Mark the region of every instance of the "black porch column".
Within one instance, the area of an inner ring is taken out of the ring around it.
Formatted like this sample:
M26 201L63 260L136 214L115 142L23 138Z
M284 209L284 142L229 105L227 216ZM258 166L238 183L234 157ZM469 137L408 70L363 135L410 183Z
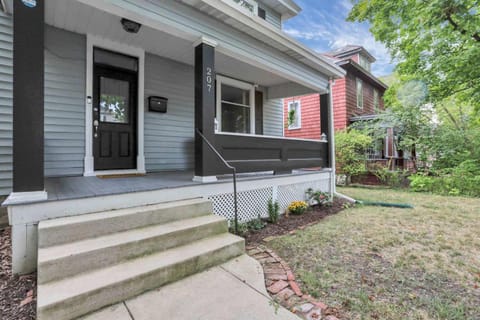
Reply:
M330 114L329 110L330 108L330 99L329 94L323 94L321 95L320 96L320 126L321 130L320 130L322 135L324 134L326 135L330 146L330 142L334 137L329 136L330 133L329 128L330 118L329 120ZM326 148L327 152L325 156L326 161L325 162L327 167L330 167L330 148Z
M195 179L202 180L201 177L215 176L215 166L218 161L208 146L196 132L198 128L208 140L215 146L215 130L214 126L215 110L215 62L215 50L214 46L202 42L195 47L195 140Z
M18 0L14 0L14 27L13 60L13 192L20 192L43 191L44 187L44 0L29 3Z

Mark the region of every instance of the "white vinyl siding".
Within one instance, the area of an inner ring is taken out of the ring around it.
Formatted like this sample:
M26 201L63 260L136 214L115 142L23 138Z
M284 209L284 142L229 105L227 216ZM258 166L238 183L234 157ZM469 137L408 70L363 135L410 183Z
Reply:
M85 149L85 81L86 59L86 36L51 27L46 25L45 30L45 122L44 126L45 134L45 176L83 175Z
M269 7L265 5L260 1L258 1L258 7L263 8L261 9L265 10L266 14L265 20L274 26L280 29L282 28L282 26L281 15L277 12Z
M283 136L283 99L264 99L263 106L263 134L269 136L279 136L279 137ZM264 90L264 97L266 95Z
M145 114L145 163L147 172L170 170L185 170L194 168L194 67L147 53L145 57L145 98L152 96L160 96L168 99L167 113L150 112L146 107Z
M13 94L12 90L13 86L13 22L12 17L6 15L2 12L0 15L0 195L8 195L12 190L12 116Z

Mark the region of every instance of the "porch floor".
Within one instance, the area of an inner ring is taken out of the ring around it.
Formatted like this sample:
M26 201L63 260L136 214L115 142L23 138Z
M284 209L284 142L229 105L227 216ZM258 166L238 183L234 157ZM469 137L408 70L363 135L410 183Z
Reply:
M53 201L86 198L128 193L149 191L162 189L186 187L194 185L200 185L203 183L191 181L194 175L194 171L170 171L166 172L157 172L139 176L133 176L100 178L95 176L89 177L80 176L70 177L50 177L45 179L45 188L48 194L48 201ZM310 170L296 170L290 174L282 175L274 175L270 172L242 174L237 175L239 181L253 179L267 179L281 176L311 174L322 170ZM208 184L222 183L233 180L230 174L223 176L219 176L217 182L209 182Z

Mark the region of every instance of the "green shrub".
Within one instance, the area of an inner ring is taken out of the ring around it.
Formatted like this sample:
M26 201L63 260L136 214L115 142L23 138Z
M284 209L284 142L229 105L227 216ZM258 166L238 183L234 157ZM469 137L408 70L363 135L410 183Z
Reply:
M270 199L268 202L268 210L269 220L270 222L276 224L279 218L280 209L279 211L279 203Z
M247 234L248 230L248 225L247 223L238 221L237 227L238 229L238 234L239 236L243 236ZM229 232L235 234L235 223L234 219L228 220Z
M247 222L247 226L249 230L251 230L255 231L263 229L266 225L266 223L262 220L260 215L258 215L258 217L254 219Z
M434 176L428 176L420 174L413 175L409 179L411 180L410 187L412 191L423 192L431 192L436 194L457 196L461 195L465 196L480 197L480 160L467 160L453 168L448 168L436 171Z
M335 146L336 150L335 152L337 172L346 176L345 184L349 184L351 176L360 174L365 172L365 149L370 146L372 142L372 138L365 134L364 134L357 130L352 129L347 131L339 131L335 133Z
M410 181L410 187L412 191L419 192L432 192L434 183L435 182L433 177L431 177L419 174L417 174L409 177Z

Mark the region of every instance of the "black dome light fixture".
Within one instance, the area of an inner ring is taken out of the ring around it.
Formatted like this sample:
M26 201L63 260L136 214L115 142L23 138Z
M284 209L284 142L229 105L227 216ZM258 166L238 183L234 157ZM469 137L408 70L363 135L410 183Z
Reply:
M124 18L122 18L121 21L123 28L126 32L133 33L138 33L141 27L141 24L131 20Z

